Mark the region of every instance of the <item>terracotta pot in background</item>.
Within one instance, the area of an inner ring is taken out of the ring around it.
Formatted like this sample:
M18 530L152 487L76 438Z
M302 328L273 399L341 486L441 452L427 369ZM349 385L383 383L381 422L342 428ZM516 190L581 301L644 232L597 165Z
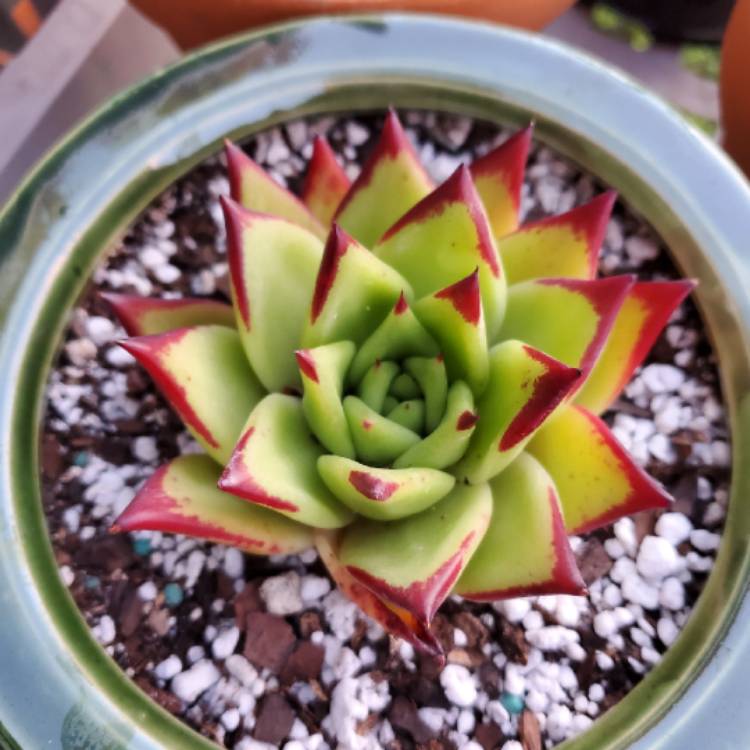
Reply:
M575 0L410 0L183 0L179 3L172 0L131 0L132 4L166 30L182 48L191 48L230 34L259 26L289 19L322 14L404 11L447 14L491 21L534 30L541 29L574 4Z
M750 79L750 0L738 0L731 17L725 34L722 52L720 86L722 117L724 136L723 145L750 178L750 87L748 83Z

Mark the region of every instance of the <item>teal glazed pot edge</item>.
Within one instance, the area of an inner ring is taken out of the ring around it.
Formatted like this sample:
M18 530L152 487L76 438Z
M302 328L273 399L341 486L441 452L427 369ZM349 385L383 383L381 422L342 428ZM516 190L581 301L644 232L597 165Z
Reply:
M536 136L614 186L664 236L684 274L701 279L697 297L718 353L733 438L733 497L721 551L695 613L675 645L644 681L582 736L564 745L572 750L739 748L750 735L750 712L743 711L744 687L750 663L750 605L745 597L749 567L750 509L742 506L750 488L748 451L750 364L750 308L746 229L750 208L750 188L726 157L666 105L603 64L542 37L499 27L426 16L387 15L310 20L239 36L202 50L114 99L61 143L34 171L0 214L0 513L0 745L28 748L205 748L213 746L157 707L125 676L94 640L57 574L41 508L37 442L44 386L69 310L97 259L156 194L218 147L223 136L240 137L293 117L323 112L381 109L388 105L444 109L509 124L536 120Z

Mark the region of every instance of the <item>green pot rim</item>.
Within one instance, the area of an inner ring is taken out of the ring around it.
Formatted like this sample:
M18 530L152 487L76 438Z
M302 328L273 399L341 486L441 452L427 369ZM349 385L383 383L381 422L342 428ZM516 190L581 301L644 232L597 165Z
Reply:
M175 179L218 148L222 137L243 137L276 123L315 113L383 108L388 104L453 111L503 123L536 122L536 136L612 185L663 235L683 273L701 279L697 297L721 364L722 382L733 435L732 495L726 529L716 564L687 627L659 665L629 695L582 736L564 745L571 750L634 748L740 747L750 732L750 712L743 711L745 673L750 666L750 606L745 596L750 568L750 507L741 503L750 489L748 450L750 275L745 257L750 188L725 155L664 103L614 70L549 39L502 27L428 16L391 14L301 21L234 37L199 51L110 101L62 141L34 170L0 213L0 543L0 649L0 745L34 748L206 748L214 746L152 703L98 646L58 575L41 505L37 438L46 380L70 309L98 258L149 201Z

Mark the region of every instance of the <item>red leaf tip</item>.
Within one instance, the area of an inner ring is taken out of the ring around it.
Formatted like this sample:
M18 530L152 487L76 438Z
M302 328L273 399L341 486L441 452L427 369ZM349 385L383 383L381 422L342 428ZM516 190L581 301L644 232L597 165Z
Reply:
M319 378L314 359L309 349L295 350L295 356L300 370L306 377L315 382L319 382Z
M407 301L405 297L404 291L402 291L394 307L394 315L401 315L405 313L408 309L408 305Z
M335 280L341 259L355 241L335 222L331 228L324 249L315 286L311 308L311 322L315 323L322 311Z
M438 299L446 299L450 301L456 310L467 322L473 325L478 325L481 319L482 309L478 267L473 272L463 279L433 295Z

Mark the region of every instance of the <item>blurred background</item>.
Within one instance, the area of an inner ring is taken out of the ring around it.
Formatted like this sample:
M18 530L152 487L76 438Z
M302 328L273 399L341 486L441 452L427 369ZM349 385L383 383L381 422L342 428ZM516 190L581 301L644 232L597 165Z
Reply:
M564 41L616 65L671 102L691 122L722 143L750 175L750 0L593 0L577 3L572 0L226 0L65 0L0 0L0 204L4 201L37 159L72 126L121 89L178 59L185 51L223 36L267 23L324 12L359 12L376 9L440 12L527 27Z

